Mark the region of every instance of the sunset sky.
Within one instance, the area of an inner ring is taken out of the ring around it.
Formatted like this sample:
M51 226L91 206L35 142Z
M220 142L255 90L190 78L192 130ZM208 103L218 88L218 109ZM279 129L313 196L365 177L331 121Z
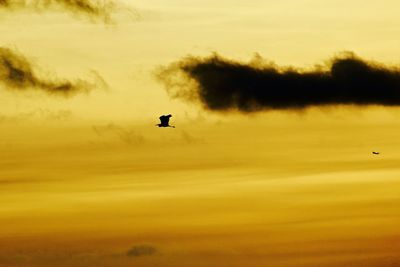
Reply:
M372 105L312 105L302 109L260 109L244 112L235 108L221 111L206 107L207 103L174 97L159 72L192 56L199 60L218 54L221 58L250 67L257 58L277 68L294 69L301 74L329 65L333 58L348 50L366 62L390 70L397 82L400 60L400 2L392 0L373 1L315 0L220 0L137 0L115 2L115 7L99 13L95 9L70 7L59 0L48 6L10 5L0 0L0 243L0 266L165 267L262 267L315 267L319 266L384 267L400 265L400 142L400 111L397 102L392 106ZM170 123L177 128L155 128L161 114L173 114ZM192 88L196 78L180 80L180 89ZM213 74L219 82L219 73Z

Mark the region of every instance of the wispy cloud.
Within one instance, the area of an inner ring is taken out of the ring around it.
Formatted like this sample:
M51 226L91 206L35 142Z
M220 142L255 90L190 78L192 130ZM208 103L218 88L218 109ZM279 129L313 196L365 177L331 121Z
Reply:
M46 77L46 78L38 76L33 63L21 54L8 48L0 47L0 83L4 85L8 89L16 91L22 91L30 89L36 89L52 95L70 96L79 93L86 93L96 87L102 87L106 86L105 82L98 74L94 72L94 81L90 82L80 79L73 80L54 78L56 77Z
M129 249L126 254L129 257L134 257L149 256L154 254L157 253L157 249L155 247L148 245L136 245L138 246L134 246Z
M141 134L134 130L125 128L125 127L120 126L113 123L111 123L104 125L94 126L92 127L95 132L98 136L103 136L108 134L115 135L124 143L131 145L135 145L143 143L146 139Z
M36 120L59 121L65 121L69 119L73 116L72 112L68 110L52 110L40 108L32 111L13 114L14 115L8 115L0 114L0 123L17 122L25 122L29 120Z
M184 143L189 144L204 144L205 142L205 140L201 138L196 137L191 134L190 134L186 131L182 130L181 132L181 136Z
M171 97L183 99L187 101L198 101L207 109L217 111L224 111L237 110L241 112L250 112L275 109L302 109L312 106L351 104L363 106L368 105L400 106L400 69L396 67L390 67L362 59L349 51L333 58L326 64L318 66L309 71L288 67L280 67L257 56L252 61L245 63L227 59L216 54L204 58L189 56L168 66L159 69L157 76L165 85Z
M21 9L27 9L34 10L40 12L47 10L53 10L66 11L73 15L83 16L93 21L101 21L105 23L109 23L113 21L112 14L118 11L123 10L129 11L132 15L133 13L132 8L123 7L123 5L119 3L115 2L111 0L0 0L0 8L11 11Z

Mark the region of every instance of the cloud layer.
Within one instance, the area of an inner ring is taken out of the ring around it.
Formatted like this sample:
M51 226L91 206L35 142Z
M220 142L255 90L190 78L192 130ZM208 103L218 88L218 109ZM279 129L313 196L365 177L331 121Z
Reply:
M84 92L88 92L96 86L104 86L104 82L100 76L96 74L96 81L92 83L80 79L72 81L65 79L40 78L34 70L33 64L25 57L17 52L7 48L0 47L0 85L2 85L8 89L16 91L22 91L30 89L37 89L46 93L55 95L68 96L78 93Z
M57 9L67 11L72 14L84 16L93 20L99 20L107 23L111 21L111 14L115 11L117 7L116 3L111 0L0 0L0 8L8 10L13 10L21 8L30 8L37 11L41 11L51 9Z
M157 251L155 247L147 245L137 245L139 246L134 246L127 251L127 255L128 257L132 257L149 256L154 254L158 252Z
M168 66L160 68L157 74L158 79L164 83L171 97L183 99L187 101L200 101L206 109L218 111L237 110L243 112L251 112L275 109L301 109L313 106L338 105L344 104L359 105L372 105L395 106L400 105L400 69L396 67L388 67L377 63L363 60L352 53L348 52L335 57L325 64L315 67L311 70L307 71L290 67L280 67L266 61L258 56L248 63L239 62L227 59L216 54L203 58L189 56Z

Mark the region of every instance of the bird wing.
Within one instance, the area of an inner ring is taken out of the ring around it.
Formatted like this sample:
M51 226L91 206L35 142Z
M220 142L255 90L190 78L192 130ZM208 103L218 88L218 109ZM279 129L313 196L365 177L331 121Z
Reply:
M163 115L159 117L159 118L161 122L161 124L166 124L166 126L169 122L169 120L171 116L169 115Z

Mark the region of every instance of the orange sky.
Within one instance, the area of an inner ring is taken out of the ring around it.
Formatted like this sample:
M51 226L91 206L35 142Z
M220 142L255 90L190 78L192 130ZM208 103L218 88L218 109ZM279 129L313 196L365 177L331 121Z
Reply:
M396 65L400 60L399 43L400 19L397 13L400 4L396 1L287 0L283 1L180 1L140 0L123 2L141 15L133 20L123 10L115 14L115 24L94 23L59 11L37 13L27 10L11 12L2 11L0 20L1 46L13 48L34 62L43 77L50 73L62 78L92 79L92 69L104 78L108 86L68 98L56 97L33 90L17 93L1 86L0 139L0 266L144 266L174 267L253 266L397 266L400 262L399 198L400 148L397 136L400 121L398 108L367 107L341 107L315 108L302 112L270 112L247 115L208 112L193 104L170 99L162 86L153 76L156 69L189 54L203 56L215 51L232 59L249 60L256 52L280 65L290 65L307 68L328 59L339 51L350 50L365 58ZM178 128L157 129L158 115L173 113L171 123ZM155 253L134 257L126 253L139 245L155 248ZM370 154L374 150L382 152L377 157Z

